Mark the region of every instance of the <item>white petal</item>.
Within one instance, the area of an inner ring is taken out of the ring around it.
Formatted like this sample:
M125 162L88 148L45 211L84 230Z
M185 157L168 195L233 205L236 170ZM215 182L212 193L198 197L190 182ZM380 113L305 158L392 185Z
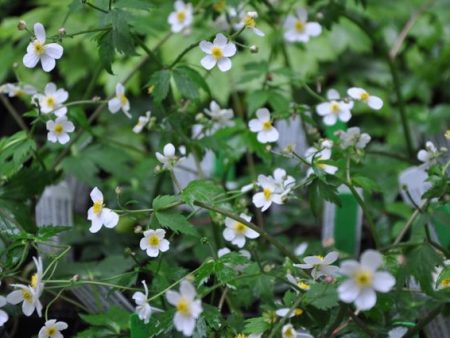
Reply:
M194 299L196 295L196 291L194 287L189 281L185 280L183 280L180 284L180 293L185 297L192 300L193 299Z
M195 326L195 319L189 316L184 316L177 312L174 317L174 324L177 330L181 332L186 336L191 336L193 333Z
M360 291L358 287L353 280L349 279L341 284L338 288L337 290L339 295L339 299L344 302L349 303L353 302L358 296Z
M101 201L102 204L104 199L102 192L96 187L94 187L90 194L91 199L93 202L100 201Z
M35 307L34 303L30 303L26 301L25 300L22 304L22 310L25 316L31 316L35 309Z
M1 310L0 311L0 327L1 327L8 321L9 317L7 313L5 311Z
M167 300L170 304L175 306L178 302L181 296L179 293L171 290L168 290L165 295Z
M369 107L375 110L377 110L381 109L383 105L383 101L378 97L374 96L369 96L368 102L367 103Z
M8 303L15 305L23 301L23 295L21 290L16 290L7 295L6 299Z
M57 328L57 329L61 331L66 329L68 328L68 324L62 321L58 321L60 322L56 322L55 325Z
M258 132L262 130L263 129L263 125L259 119L253 119L248 122L249 129L253 132Z
M347 92L349 96L356 100L360 100L361 98L361 94L365 93L366 91L364 89L357 87L353 87L349 89L348 90Z
M338 91L334 89L329 89L327 92L327 99L330 100L338 100L340 99L340 95Z
M39 56L34 53L35 52L31 52L26 54L25 54L23 58L23 64L28 68L34 68L37 64L39 61Z
M332 114L330 114L325 116L324 115L323 121L325 125L329 125L329 126L333 125L337 122L337 118L336 115Z
M74 124L70 121L65 121L63 124L64 130L67 132L73 132L75 129Z
M119 96L124 95L125 91L125 90L124 86L120 83L117 83L116 86L115 90L116 96Z
M322 264L323 261L317 256L308 256L303 259L306 264L311 266L311 267L317 264Z
M395 284L395 279L390 273L386 272L376 272L374 275L373 284L373 288L377 291L385 293L385 292L389 292Z
M244 246L246 241L245 236L241 235L238 235L233 239L231 243L241 248Z
M157 257L159 253L159 249L157 248L148 247L146 251L147 255L150 257Z
M259 233L252 229L247 227L247 230L245 234L246 237L252 239L258 238L260 235Z
M42 66L42 67L45 72L49 72L54 69L56 64L55 59L45 54L43 54L40 59Z
M210 70L215 66L217 61L216 60L212 55L206 55L205 57L201 59L201 64L205 69Z
M173 144L169 143L170 144L166 144L163 149L164 156L169 157L173 157L175 154L175 148Z
M235 237L235 232L230 228L226 228L225 230L224 228L223 235L224 239L228 241L232 241Z
M351 112L347 110L343 110L339 115L339 119L344 122L348 122L351 118Z
M328 102L324 102L322 103L321 103L316 106L316 110L317 114L321 116L325 116L331 114L330 105L330 103Z
M46 38L46 33L44 27L41 23L35 23L34 26L34 33L36 37L36 39L42 42L45 42Z
M223 34L219 33L220 34L217 34L213 42L214 45L220 47L225 47L226 43L227 45L228 40Z
M96 233L101 229L103 224L100 218L97 217L91 220L91 222L92 222L90 227L89 230L92 233Z
M354 273L360 268L360 264L357 262L353 260L348 260L343 262L342 261L340 268L340 273L347 276L353 276Z
M364 252L361 257L361 265L373 271L376 271L381 265L383 261L382 255L377 251L368 249Z
M422 149L422 150L419 151L417 155L418 160L422 162L427 162L428 160L428 153L427 151Z
M232 65L232 63L230 59L225 57L219 60L217 64L220 71L225 72L229 71L231 69Z
M261 108L256 111L256 115L260 121L269 121L270 119L270 111L266 108Z
M310 22L308 23L307 23L305 28L306 34L310 35L311 36L317 36L321 34L322 29L320 25L321 24L319 24L315 22Z
M335 251L331 251L325 256L323 262L328 265L333 263L338 259L339 255L339 253Z
M108 101L108 108L111 113L117 113L121 108L121 102L119 98L116 97Z
M237 50L235 44L231 43L227 43L222 50L224 56L227 57L231 57L235 55Z
M376 294L374 290L370 288L365 288L367 289L362 290L354 302L357 309L362 310L368 310L372 308L376 303Z
M59 89L55 91L54 96L57 102L59 103L63 103L67 100L69 95L67 91L63 89Z
M119 219L119 215L110 209L106 208L103 208L102 213L102 220L106 228L111 228L115 227L118 223Z
M68 134L64 132L59 135L57 135L57 139L59 143L63 145L69 142L70 140L70 138Z
M258 208L259 208L263 207L266 202L263 192L259 192L255 194L252 199L253 204Z
M161 252L165 252L169 250L170 244L168 240L164 239L163 238L160 242L160 246L159 249Z
M51 43L44 46L45 50L45 54L54 59L59 59L62 57L63 53L63 47L60 45L56 43Z
M213 49L213 44L211 42L207 41L201 41L199 45L200 49L205 53L210 54L211 52L212 47Z

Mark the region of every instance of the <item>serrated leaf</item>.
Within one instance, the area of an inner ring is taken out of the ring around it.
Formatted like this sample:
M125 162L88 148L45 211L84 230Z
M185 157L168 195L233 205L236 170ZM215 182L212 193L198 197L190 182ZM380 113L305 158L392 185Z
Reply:
M155 211L163 209L166 209L175 204L178 204L179 200L177 196L167 195L161 195L163 196L158 196L153 200L152 204L153 208Z
M198 233L194 226L189 222L187 220L185 216L180 213L176 211L170 211L156 211L155 214L157 219L162 227L168 228L176 233L182 233L187 235L198 236Z
M110 13L111 18L112 30L112 38L114 46L117 51L126 55L131 55L134 51L134 40L131 35L126 17L127 17L127 13L122 10L118 9L113 9Z
M113 75L113 71L111 66L113 61L114 61L115 51L113 42L113 38L112 31L108 31L102 34L98 40L99 55L100 61L107 72Z
M81 319L90 325L97 326L102 326L106 327L111 328L117 333L118 333L123 329L127 328L128 324L128 316L129 312L119 307L113 306L105 313L97 314L80 314Z
M156 102L160 102L167 97L169 91L171 74L170 70L162 70L154 73L151 77L148 85L150 86L154 86L154 88L152 94L153 97Z
M195 180L190 182L187 187L183 190L182 194L182 198L184 202L188 204L193 205L194 201L198 201L205 202L210 204L214 204L214 200L224 193L223 188L213 182L209 180Z
M176 68L172 73L173 78L177 87L177 88L182 96L188 99L194 100L198 98L199 96L198 88L195 82L184 72L180 69Z
M257 334L262 333L266 331L271 327L269 323L267 323L263 317L258 317L254 318L246 319L245 323L245 327L244 331L246 334L250 334L254 333Z
M310 289L306 292L304 300L306 303L310 304L315 307L322 310L327 310L333 307L338 305L338 295L335 286L330 284L324 284L318 283L311 285Z
M9 137L0 140L0 179L4 179L8 178L13 175L21 169L24 162L26 162L31 156L33 152L36 148L35 142L31 139L28 136L23 130Z

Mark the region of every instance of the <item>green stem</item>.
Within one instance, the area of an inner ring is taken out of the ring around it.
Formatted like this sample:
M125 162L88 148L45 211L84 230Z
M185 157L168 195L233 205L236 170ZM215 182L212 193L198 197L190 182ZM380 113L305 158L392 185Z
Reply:
M48 312L51 306L61 295L64 291L64 289L61 289L53 299L47 304L45 312L45 320L48 321Z
M66 247L65 248L58 256L56 256L43 272L43 276L42 276L43 278L52 267L54 265L71 249L71 247L70 245Z
M178 55L178 57L170 64L168 68L172 69L188 52L199 46L200 41L196 41L198 42L195 42L190 45Z
M70 34L67 34L63 36L65 37L74 37L80 35L88 34L91 33L102 32L111 30L111 27L101 27L103 28L99 28L86 30L81 31ZM56 36L59 37L59 36L60 35Z
M106 14L110 13L108 11L101 8L89 2L84 0L84 4L92 8L105 14Z
M423 211L429 203L429 199L425 199L419 206L419 208L415 210L406 223L395 240L393 245L395 245L399 244L415 220L421 212L421 210Z

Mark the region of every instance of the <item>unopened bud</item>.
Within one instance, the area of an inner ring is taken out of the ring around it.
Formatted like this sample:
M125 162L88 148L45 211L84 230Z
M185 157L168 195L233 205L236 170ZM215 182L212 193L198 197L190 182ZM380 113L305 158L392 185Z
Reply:
M250 46L250 52L254 54L258 53L259 52L259 48L255 45L251 45L253 46Z
M62 28L59 28L58 33L61 35L65 35L66 33L66 31L64 27L60 27Z
M99 96L94 96L92 99L92 101L96 102L101 100L101 97Z
M115 189L115 193L119 195L120 194L122 193L123 189L119 186L118 185Z
M325 248L333 246L335 243L335 242L334 238L330 237L330 238L323 239L322 242L322 246Z
M73 281L79 281L80 280L80 276L78 274L74 275L71 279Z
M139 225L134 228L134 233L137 234L141 233L143 229L142 230L142 226Z
M289 144L284 148L282 149L283 153L290 154L292 154L294 152L295 148L295 144Z
M26 29L27 27L27 25L25 21L21 20L20 19L17 25L18 30L22 30L21 31Z
M196 113L195 119L196 121L200 121L204 119L204 117L205 117L203 113L198 113L197 115Z
M154 171L155 173L159 173L163 170L162 169L160 165L156 165L158 166L155 166Z
M316 15L316 18L319 20L323 19L324 16L322 12L318 12Z
M270 145L266 145L265 150L266 148L266 151L270 152L272 150L272 146Z

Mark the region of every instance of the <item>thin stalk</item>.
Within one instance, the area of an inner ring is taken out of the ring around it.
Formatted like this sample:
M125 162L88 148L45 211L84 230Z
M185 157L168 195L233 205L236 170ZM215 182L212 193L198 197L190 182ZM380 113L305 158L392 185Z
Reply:
M420 205L418 209L416 209L407 221L406 223L397 237L394 242L394 246L395 245L399 244L414 222L415 220L421 212L421 210L424 210L428 204L429 203L429 199L425 199Z
M101 8L87 1L84 1L84 4L92 8L105 14L108 14L108 11Z
M23 130L28 134L30 131L28 127L25 123L20 115L5 96L0 94L0 99L7 110L20 127Z

